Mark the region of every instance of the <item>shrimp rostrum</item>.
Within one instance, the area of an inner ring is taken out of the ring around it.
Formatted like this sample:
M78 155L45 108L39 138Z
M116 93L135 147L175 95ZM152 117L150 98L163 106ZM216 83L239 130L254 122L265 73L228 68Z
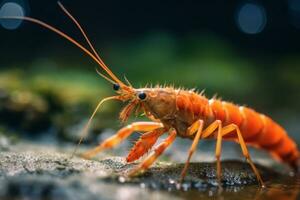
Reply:
M125 123L133 111L143 113L152 121L135 122L128 125L117 131L117 133L104 141L97 147L81 155L86 158L91 158L101 151L112 148L116 146L135 132L142 132L141 136L134 145L126 158L127 162L132 162L137 160L150 151L144 160L134 169L129 174L131 177L148 169L156 160L174 141L178 137L187 138L192 140L192 144L189 150L187 160L180 176L181 180L183 180L187 172L190 160L200 140L213 138L216 139L215 157L216 159L217 177L220 184L221 170L221 164L220 160L222 140L233 140L239 143L242 152L256 176L259 183L263 187L264 183L248 152L247 145L251 144L268 151L278 159L297 169L297 163L299 159L299 151L294 141L289 137L284 129L270 118L251 109L243 106L238 106L228 102L215 99L207 99L202 93L198 93L192 90L176 89L172 87L134 88L126 79L126 83L122 82L105 64L98 55L81 26L73 16L59 3L62 10L66 13L79 29L83 35L92 51L88 49L63 32L39 20L29 17L8 16L1 19L21 19L35 23L51 30L73 43L94 60L101 68L96 72L112 84L115 91L116 95L104 99L99 103L84 129L79 144L87 133L92 119L100 107L105 101L112 100L117 100L128 103L120 113L120 120ZM167 133L167 137L159 144L153 148L158 138ZM104 70L105 74L101 73L100 70Z

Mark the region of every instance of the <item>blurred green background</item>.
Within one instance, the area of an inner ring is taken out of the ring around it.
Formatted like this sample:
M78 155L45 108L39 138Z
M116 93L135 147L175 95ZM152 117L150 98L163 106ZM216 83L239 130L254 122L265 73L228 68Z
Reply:
M206 96L210 98L215 94L225 100L242 105L246 105L270 116L284 126L292 136L300 142L299 132L300 90L300 0L278 1L173 1L90 1L65 1L63 3L87 30L88 34L108 66L121 78L125 75L135 87L144 86L148 83L173 84L178 87L205 89ZM27 22L9 21L1 20L0 39L1 60L0 65L0 121L2 129L22 133L31 138L32 133L62 135L65 139L74 141L78 138L73 135L84 124L99 100L114 93L111 85L96 74L95 70L96 64L89 58L72 45L49 31ZM36 1L18 0L16 1L0 1L0 15L4 13L4 7L14 14L23 14L41 19L57 27L84 44L83 38L72 22L61 12L55 1ZM96 133L108 127L116 129L121 126L118 120L118 113L122 105L118 103L109 103L104 106L95 119L92 131ZM7 9L7 4L14 2ZM20 6L21 12L16 9Z

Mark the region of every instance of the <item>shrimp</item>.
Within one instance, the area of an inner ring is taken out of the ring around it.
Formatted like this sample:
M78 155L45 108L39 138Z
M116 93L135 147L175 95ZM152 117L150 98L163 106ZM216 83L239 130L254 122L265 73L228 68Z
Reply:
M60 30L44 22L34 18L28 17L10 16L0 17L3 19L19 19L32 22L50 30L61 36L75 45L94 60L99 66L98 74L113 85L116 95L105 98L100 101L82 132L82 136L72 155L74 155L78 146L86 135L89 127L93 118L103 103L110 100L116 100L128 103L120 113L120 120L125 123L134 110L138 113L143 113L148 117L150 121L134 122L122 128L114 135L104 141L93 149L82 154L82 157L89 159L98 153L116 146L137 131L143 133L134 145L126 158L127 163L136 161L149 151L152 152L135 168L129 172L128 176L134 176L147 170L157 159L174 141L178 137L187 138L192 140L192 144L189 150L187 159L179 179L183 182L189 166L190 160L200 140L207 139L216 139L216 147L215 151L217 179L220 185L221 179L221 161L220 163L222 140L232 140L238 142L241 148L242 153L250 165L261 187L264 187L264 183L248 152L247 145L252 145L267 150L276 158L288 164L295 169L298 167L299 153L296 143L289 137L284 129L270 118L247 107L234 105L234 104L214 98L208 100L202 93L198 93L192 90L177 89L173 87L163 87L159 86L148 88L134 88L125 77L125 84L110 70L97 53L82 27L60 2L57 3L64 12L74 23L81 32L90 47L91 51L86 48L81 44ZM159 137L167 133L166 139L153 148ZM100 72L101 68L107 75Z

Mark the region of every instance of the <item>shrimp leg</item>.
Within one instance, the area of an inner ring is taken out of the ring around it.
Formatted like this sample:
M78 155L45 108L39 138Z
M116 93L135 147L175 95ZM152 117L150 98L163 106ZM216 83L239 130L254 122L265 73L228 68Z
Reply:
M264 183L258 171L250 157L250 155L248 151L247 147L241 133L239 129L239 127L234 124L229 124L231 125L228 125L223 128L222 129L222 137L231 132L234 131L236 132L238 138L237 138L242 150L242 152L244 156L250 165L258 180L262 187L265 187Z
M217 121L218 125L218 132L217 137L216 148L215 155L217 163L217 175L219 186L221 186L221 160L220 162L221 152L222 136L222 125L221 121Z
M220 184L221 168L220 158L221 152L221 147L222 137L232 132L232 131L236 131L238 141L240 145L244 156L250 165L258 180L262 187L264 187L264 184L262 179L260 175L251 158L246 145L243 138L241 133L239 129L235 124L231 124L226 126L222 128L221 125L220 120L219 123L219 129L217 137L216 153L217 165L217 176ZM207 129L203 131L203 138L206 138L210 136L214 131L207 131L207 130L209 127ZM217 122L218 120L216 121L209 126L211 126Z
M184 168L181 174L181 182L182 182L186 174L187 169L190 161L190 159L199 141L200 137L198 134L201 134L203 139L209 136L217 130L218 130L217 142L216 149L217 171L217 175L219 184L220 186L221 168L220 160L221 148L221 144L222 134L221 136L222 122L219 120L217 120L212 123L201 133L199 133L200 128L199 128L192 145L189 152L189 156L187 160ZM194 131L195 127L195 125L192 125L190 129L188 130L193 131ZM198 127L202 126L204 125L202 124L203 125L198 125ZM202 127L201 127L201 131L202 131Z
M104 141L95 148L84 153L81 156L87 159L89 159L94 156L102 150L111 148L117 145L124 140L134 132L137 131L141 131L146 132L151 131L155 129L163 127L163 125L162 123L152 122L135 122L131 124L126 126L121 129L114 135Z
M157 146L155 148L151 154L136 168L129 172L129 176L134 176L138 174L143 171L147 170L155 161L165 150L168 147L172 144L175 139L177 134L175 130L171 130L168 137L161 143Z
M147 132L141 135L141 136L139 139L132 148L129 153L126 159L127 162L132 162L138 159L146 153L147 153L148 149L149 151L155 143L159 137L167 131L166 128L158 128L151 131Z
M194 129L197 129L197 132L192 144L189 150L189 153L188 158L182 171L181 174L180 182L181 182L185 179L184 178L186 175L187 170L189 166L190 160L194 152L201 137L203 126L203 120L200 120L195 123L195 127L194 128L194 124L187 130L188 132L188 134L192 134L194 131Z

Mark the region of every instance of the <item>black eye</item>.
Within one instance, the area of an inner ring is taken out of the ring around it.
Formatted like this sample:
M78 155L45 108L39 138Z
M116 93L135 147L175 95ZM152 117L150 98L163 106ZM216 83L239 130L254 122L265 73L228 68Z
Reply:
M116 92L117 91L120 89L120 85L118 84L113 84L113 88Z
M142 100L146 99L146 93L142 92L141 91L138 95L138 97L141 101Z

